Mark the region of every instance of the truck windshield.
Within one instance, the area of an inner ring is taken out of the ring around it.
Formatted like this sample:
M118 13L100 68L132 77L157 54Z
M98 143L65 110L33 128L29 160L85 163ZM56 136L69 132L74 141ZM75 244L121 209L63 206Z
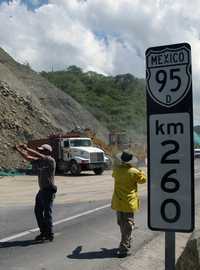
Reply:
M75 140L70 140L70 146L79 147L84 146L88 147L86 146L91 146L91 140L85 139L86 140L80 139L82 140L77 139Z

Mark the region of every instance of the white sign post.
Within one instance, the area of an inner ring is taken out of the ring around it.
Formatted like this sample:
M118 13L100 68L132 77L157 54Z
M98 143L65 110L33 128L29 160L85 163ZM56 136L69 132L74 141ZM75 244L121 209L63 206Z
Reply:
M192 101L191 51L190 45L186 43L150 48L146 51L146 69L147 99L147 120L148 142L148 225L150 229L168 232L166 235L166 269L170 270L174 269L175 261L175 244L175 232L191 232L194 227L194 172L193 149L193 124Z

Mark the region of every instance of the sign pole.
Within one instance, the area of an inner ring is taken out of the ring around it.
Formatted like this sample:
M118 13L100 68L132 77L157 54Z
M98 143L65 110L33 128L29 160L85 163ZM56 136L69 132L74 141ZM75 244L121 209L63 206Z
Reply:
M175 232L165 232L165 270L175 270Z

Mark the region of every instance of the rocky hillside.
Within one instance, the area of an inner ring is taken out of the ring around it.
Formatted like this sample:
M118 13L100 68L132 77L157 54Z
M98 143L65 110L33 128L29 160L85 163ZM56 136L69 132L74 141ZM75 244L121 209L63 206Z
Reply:
M0 81L0 102L1 106L0 113L0 162L0 167L3 169L7 168L24 167L25 165L19 155L13 150L13 146L17 143L21 142L25 142L29 139L35 138L47 135L51 133L59 131L59 129L53 126L50 122L37 107L36 107L27 99L20 95L15 91L11 89L5 82Z
M0 128L0 168L12 168L22 166L22 159L16 154L12 148L16 142L24 142L31 138L41 138L55 131L61 130L68 131L72 129L76 126L79 126L84 128L88 127L97 132L100 137L106 139L108 135L108 130L101 125L93 116L71 97L51 84L35 72L31 70L29 66L19 64L7 54L4 50L0 49Z

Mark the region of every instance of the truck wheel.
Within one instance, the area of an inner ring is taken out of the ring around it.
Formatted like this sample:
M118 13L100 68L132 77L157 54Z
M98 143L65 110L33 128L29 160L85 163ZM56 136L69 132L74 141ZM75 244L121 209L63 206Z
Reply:
M62 174L67 175L69 170L67 170L67 169L62 172L64 173Z
M81 171L80 165L75 161L72 161L71 163L70 170L71 174L75 176L76 176L80 175Z
M104 169L102 168L96 168L95 170L94 168L94 173L97 175L101 175L103 173Z

